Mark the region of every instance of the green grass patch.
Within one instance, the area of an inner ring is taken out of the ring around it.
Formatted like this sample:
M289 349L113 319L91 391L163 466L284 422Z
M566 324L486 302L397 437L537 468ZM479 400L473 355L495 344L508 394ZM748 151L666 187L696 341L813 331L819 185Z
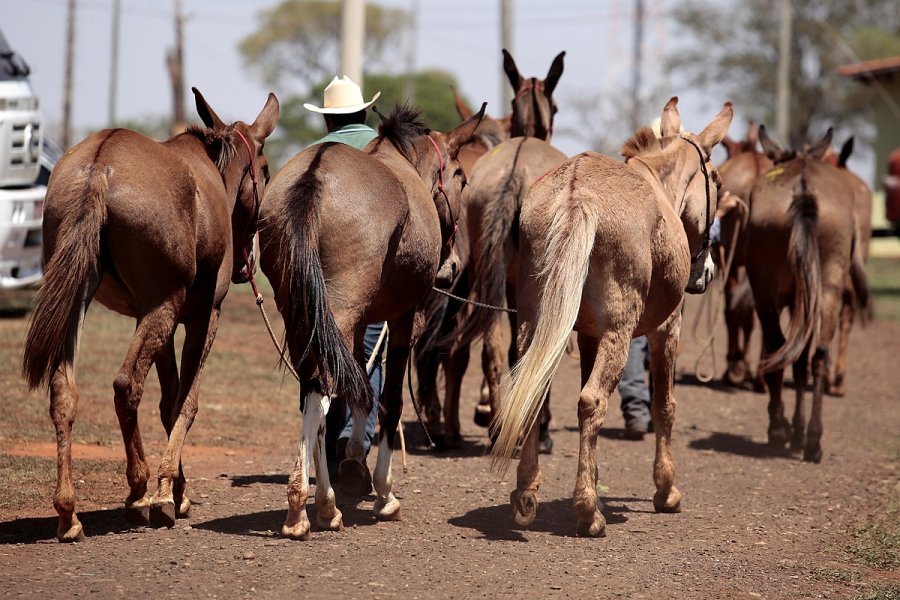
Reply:
M881 510L861 526L851 532L852 540L846 549L854 560L869 567L882 570L892 570L900 567L900 484L895 484L888 490L887 498L884 502Z
M900 321L900 258L870 258L867 264L867 274L870 288L875 305L876 318Z
M853 583L858 578L858 572L839 568L817 567L813 567L809 574L816 580L849 585Z

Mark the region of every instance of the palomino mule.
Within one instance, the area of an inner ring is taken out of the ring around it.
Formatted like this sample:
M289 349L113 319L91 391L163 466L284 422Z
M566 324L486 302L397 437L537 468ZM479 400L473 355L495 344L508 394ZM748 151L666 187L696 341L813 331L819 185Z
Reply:
M518 294L520 359L512 371L496 423L500 433L494 448L496 464L506 467L524 435L515 491L510 495L516 521L525 526L532 524L537 512L537 493L541 478L538 463L538 414L573 328L577 331L583 386L578 403L580 438L574 502L578 535L604 536L606 523L597 496L596 439L606 413L608 398L623 373L632 337L648 336L653 382L652 416L656 439L654 508L659 512L679 512L681 495L674 485L674 465L670 451L675 402L673 391L674 362L681 324L681 308L685 292L702 293L713 275L708 245L709 227L717 202L717 175L708 153L726 134L733 115L730 102L699 135L681 133L676 97L671 99L663 110L660 140L647 127L642 128L623 146L626 164L590 151L569 159L533 185L522 207L520 231L521 252Z
M196 106L206 128L192 127L162 144L126 129L107 129L92 135L67 152L54 169L47 194L43 221L45 278L26 337L23 370L31 389L49 380L51 416L57 433L57 486L53 504L59 514L58 540L68 542L83 539L83 529L75 512L76 496L72 481L71 458L72 428L79 396L75 380L75 359L85 314L93 298L114 311L137 319L137 326L124 362L113 383L116 410L125 445L130 493L125 502L126 518L137 523L171 526L190 509L181 462L183 444L197 411L200 374L216 333L221 305L231 283L248 281L259 204L269 172L262 146L275 127L280 107L272 94L254 123L225 125L195 88ZM152 497L146 492L149 473L138 425L138 408L149 369L155 362L162 390L160 417L170 440L158 469L158 488ZM186 327L179 377L173 333L180 322Z

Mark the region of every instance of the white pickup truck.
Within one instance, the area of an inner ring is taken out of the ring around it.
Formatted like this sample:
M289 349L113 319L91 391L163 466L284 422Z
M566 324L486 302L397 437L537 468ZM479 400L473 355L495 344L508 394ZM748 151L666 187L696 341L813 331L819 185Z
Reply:
M0 296L10 291L29 287L38 282L42 275L42 215L46 186L37 184L41 169L41 156L44 136L42 120L37 99L28 80L30 69L24 61L9 45L0 31Z

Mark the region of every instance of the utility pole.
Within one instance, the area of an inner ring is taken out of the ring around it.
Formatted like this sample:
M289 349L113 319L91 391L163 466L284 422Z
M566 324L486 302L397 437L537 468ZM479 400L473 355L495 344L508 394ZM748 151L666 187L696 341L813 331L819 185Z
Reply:
M365 0L342 0L341 21L341 75L346 75L363 89L363 56L365 29Z
M186 127L184 80L184 52L183 43L185 18L182 9L181 0L174 0L175 12L175 48L168 51L166 57L166 61L173 92L173 118L171 128L172 134L180 133Z
M501 24L501 46L514 55L513 40L513 29L512 24L513 0L501 0L500 4L501 12L500 16ZM510 108L513 97L513 91L507 80L501 64L500 76L501 86L501 95L502 109L497 114L505 114Z
M116 122L116 105L118 70L119 44L119 37L121 18L121 0L113 0L112 9L112 29L111 36L112 40L111 51L110 76L108 102L108 127L113 127Z
M74 73L75 35L76 0L68 0L66 46L63 100L62 129L61 144L64 151L69 148L71 141L71 123L72 93Z
M418 23L420 4L420 0L412 0L412 4L410 12L410 21L408 29L407 51L406 62L406 69L404 85L404 95L409 103L413 106L415 95L415 86L414 82L415 74L415 58L417 45Z
M631 104L631 128L634 132L641 124L641 108L640 97L642 62L642 48L644 16L644 5L643 0L635 0L632 77Z
M790 79L792 32L792 11L791 0L781 0L780 15L779 48L779 57L777 75L776 131L779 141L783 144L790 145L789 135L790 119L790 102L791 92Z

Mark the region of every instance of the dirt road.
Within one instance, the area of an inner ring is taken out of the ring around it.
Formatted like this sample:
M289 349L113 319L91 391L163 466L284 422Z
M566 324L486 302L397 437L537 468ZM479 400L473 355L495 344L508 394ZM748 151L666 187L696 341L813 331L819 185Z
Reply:
M515 475L490 472L485 436L470 420L479 382L475 359L465 385L463 409L464 447L448 455L412 448L406 474L395 461L395 489L402 502L403 521L378 524L371 515L373 497L357 501L338 496L346 528L337 533L314 531L308 542L291 542L277 536L286 511L285 487L300 426L293 386L273 372L273 353L249 298L230 299L205 378L201 407L185 458L194 514L171 529L130 528L119 509L126 487L109 386L120 355L114 351L98 382L84 383L82 392L100 397L82 401L82 445L76 448L80 516L89 539L73 546L55 542L55 515L51 503L54 460L50 422L31 427L46 406L40 394L27 394L11 375L1 379L5 401L0 460L5 487L0 497L0 595L35 597L167 597L580 598L859 598L878 589L900 589L898 571L876 571L851 561L852 532L877 513L897 490L900 371L896 368L900 323L884 321L853 333L846 397L826 399L822 465L805 464L796 456L774 454L766 447L767 396L697 384L690 373L699 346L685 335L674 437L677 485L684 495L682 514L654 514L651 500L653 440L624 441L616 394L599 445L602 491L608 525L606 539L576 539L571 499L576 463L578 375L576 362L566 358L553 386L554 454L540 459L544 474L537 520L527 532L515 526L507 503ZM149 385L142 415L150 452L158 457L162 438L154 413L157 394ZM403 415L410 443L422 438L408 402ZM3 320L0 333L13 340L25 322ZM124 352L129 324L115 321L118 349ZM85 349L99 353L107 338L98 337ZM36 488L35 494L14 495L17 484ZM248 370L231 380L226 375L245 363Z

